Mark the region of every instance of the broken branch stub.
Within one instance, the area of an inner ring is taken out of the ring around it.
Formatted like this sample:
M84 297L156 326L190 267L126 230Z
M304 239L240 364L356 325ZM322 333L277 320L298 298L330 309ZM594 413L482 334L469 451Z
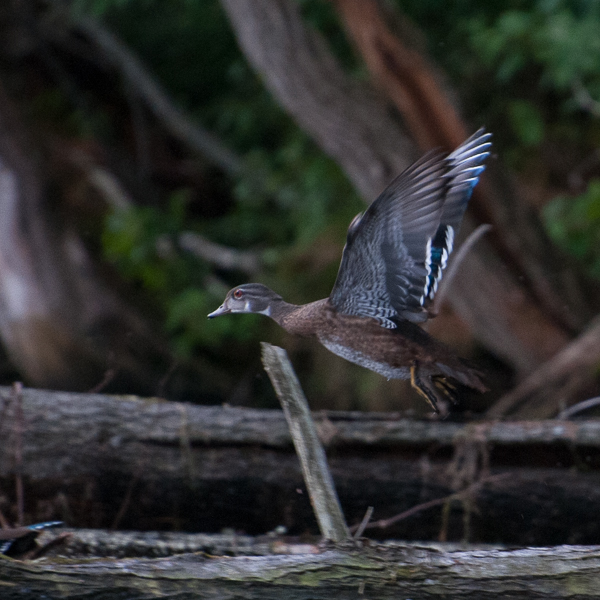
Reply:
M282 406L302 469L304 478L321 533L326 538L338 543L351 537L347 527L328 466L325 453L318 436L309 407L286 352L281 348L262 342L262 361Z

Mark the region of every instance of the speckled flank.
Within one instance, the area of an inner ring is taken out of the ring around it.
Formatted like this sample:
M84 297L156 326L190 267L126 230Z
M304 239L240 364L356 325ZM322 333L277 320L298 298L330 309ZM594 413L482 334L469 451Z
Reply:
M371 370L389 379L410 379L410 369L407 367L392 367L384 362L379 362L360 352L333 340L325 338L319 334L318 339L329 351L353 363Z

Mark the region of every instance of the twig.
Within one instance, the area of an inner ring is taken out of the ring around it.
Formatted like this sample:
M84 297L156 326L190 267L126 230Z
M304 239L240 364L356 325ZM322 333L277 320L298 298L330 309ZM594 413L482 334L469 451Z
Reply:
M568 419L578 413L596 407L600 405L600 396L597 396L580 402L568 407L559 413L556 417L557 420L563 420Z
M32 550L20 558L22 561L39 559L50 551L67 544L74 535L70 532L64 532L59 534L53 539L42 545Z
M375 507L369 506L361 522L358 527L354 533L353 537L356 539L360 538L362 535L372 516Z
M255 274L259 269L261 260L257 253L249 251L242 251L215 243L200 235L194 232L184 231L178 235L177 240L179 247L212 264L219 268L229 270L235 269L250 274Z
M509 473L504 473L484 478L472 484L463 490L454 493L444 497L435 499L424 503L419 504L401 513L390 518L376 521L367 524L363 529L372 528L377 528L384 529L419 512L447 503L453 500L461 499L465 496L473 493L482 486L489 483L496 482L509 476ZM351 531L359 529L360 525L349 528Z
M576 78L572 84L573 97L575 101L581 109L589 113L596 118L600 118L600 102L595 100L579 78Z
M144 100L148 107L167 128L171 134L199 152L230 175L238 175L244 167L241 159L210 133L187 118L183 111L174 105L162 89L150 75L146 69L124 44L92 18L82 16L75 25L94 45L101 49L105 56L121 73L132 92L135 91Z
M285 351L281 348L262 342L262 361L282 406L302 469L304 478L322 535L327 539L337 542L350 538L350 534L343 515L328 466L325 453L320 441L305 397Z
M73 165L81 170L87 179L88 182L94 189L110 207L116 210L127 210L134 206L134 202L125 188L115 175L107 169L97 164L93 157L79 148L77 151L73 150L66 153L65 158Z
M490 419L497 419L510 413L520 416L528 404L535 407L537 399L537 414L541 419L552 415L551 411L556 411L559 399L571 395L594 377L595 370L600 359L600 317L595 317L585 331L527 377L513 390L498 400L487 412L486 416Z
M105 372L101 381L89 390L87 393L92 394L98 393L102 391L108 384L110 384L117 374L117 369L113 368L108 368Z

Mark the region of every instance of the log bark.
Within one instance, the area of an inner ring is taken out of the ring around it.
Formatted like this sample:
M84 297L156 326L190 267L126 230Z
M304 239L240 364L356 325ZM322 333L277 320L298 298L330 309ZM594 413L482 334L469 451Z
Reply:
M458 599L477 598L482 600L557 599L582 600L600 598L600 547L531 548L516 550L481 549L469 550L439 546L398 544L379 547L345 550L333 549L314 554L261 557L220 558L189 554L160 559L100 559L81 562L67 559L49 560L32 564L0 559L0 576L3 598L27 600L43 597L50 600L94 597L109 600L126 597L131 600L146 598L209 599L281 599L308 600L332 598L353 599L360 597L429 599L443 597Z
M25 562L0 557L1 598L27 600L43 596L51 600L93 597L111 598L296 598L300 599L373 597L382 598L498 598L591 599L600 597L600 546L508 549L447 544L354 541L338 546L299 543L276 536L202 535L76 531L66 538L68 529L42 532L42 543L60 536L64 543L52 546L43 561ZM101 479L112 470L111 494L119 493L114 475L149 445L155 452L136 475L138 482L158 476L158 485L171 488L179 468L168 449L173 444L185 458L183 471L195 496L195 510L205 511L203 488L231 475L218 468L206 479L209 461L231 444L246 455L244 477L253 477L252 469L281 482L292 470L284 454L292 444L281 412L189 406L155 400L24 390L20 399L25 424L21 471L37 483L48 486L47 469L66 470L73 479L84 473ZM352 446L362 446L360 453L389 453L396 445L414 452L414 443L436 440L439 446L457 445L463 448L492 440L502 446L529 447L528 458L540 446L552 452L552 444L570 442L572 453L600 448L600 422L475 423L467 425L433 422L417 423L382 415L325 413L317 416L323 441L341 455L332 461L334 477L347 485L348 467L354 462L353 490L365 498L367 480L381 488L406 470L407 461L379 461L350 455ZM547 504L557 496L555 487L540 484L539 472L532 477L528 494L548 495L525 516L528 522L549 511L553 522L565 518ZM3 440L15 443L10 434L18 398L3 387L0 391ZM497 521L504 531L515 522L523 529L522 521L489 511L484 498L477 497L476 504L484 520ZM561 493L571 492L584 480L571 469L560 474L567 482ZM595 512L600 488L598 477L591 477L595 484L583 493ZM260 452L248 453L248 449L276 450L278 455L270 464L260 463ZM512 482L522 493L524 468L511 473ZM420 474L434 480L435 465L431 464ZM0 474L7 468L8 444L4 446ZM42 453L47 461L45 468L39 463ZM515 500L504 496L502 501L510 505ZM270 513L276 508L273 501L267 503ZM36 444L43 446L35 461Z
M17 466L25 483L25 522L59 520L81 527L115 527L131 529L181 529L214 533L225 527L253 534L265 533L283 525L292 533L318 532L284 417L280 411L198 406L129 397L62 393L25 389L21 398L24 424L21 465L15 465L15 405L8 389L2 387L0 413L0 489L12 502L13 477ZM463 424L408 420L398 414L315 413L318 432L328 452L328 460L348 525L359 524L368 506L375 506L375 520L389 518L419 504L445 497L483 477L482 488L472 495L473 511L462 501L446 501L451 520L445 525L439 508L424 511L385 530L369 530L369 535L410 539L436 539L444 529L449 538L525 544L600 543L600 525L595 515L600 496L600 421L565 422L561 421ZM485 483L485 476L506 473L506 478ZM464 514L471 513L469 531L464 531ZM468 475L475 462L483 466Z

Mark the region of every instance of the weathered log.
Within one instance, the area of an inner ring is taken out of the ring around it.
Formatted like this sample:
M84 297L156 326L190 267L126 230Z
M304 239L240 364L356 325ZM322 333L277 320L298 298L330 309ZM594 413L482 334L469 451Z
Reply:
M158 398L63 392L23 388L22 403L26 422L25 453L36 462L23 467L34 477L38 475L37 461L46 458L41 464L43 472L60 476L69 474L88 474L89 465L80 458L87 455L98 458L98 452L118 448L120 452L135 442L159 447L166 446L188 447L230 445L260 446L281 449L291 449L292 444L283 413L279 410L245 408L228 406L207 406L165 401ZM567 445L571 447L600 448L600 420L563 421L557 420L533 421L485 421L467 423L407 419L400 413L371 413L344 411L320 411L313 414L322 439L328 448L345 448L354 444L383 449L393 446L437 445L450 447L459 439L509 446ZM0 425L5 436L15 415L11 388L0 385ZM74 450L72 462L64 463L54 459L63 458L66 450Z
M274 532L260 536L241 535L234 532L213 534L193 534L177 532L137 531L118 531L98 529L76 529L64 527L60 529L45 530L37 539L38 548L43 548L60 537L62 543L51 548L44 556L61 556L74 559L93 558L158 558L199 552L213 556L261 556L287 554L314 554L320 552L317 542L319 538L300 543L298 539L278 535Z
M160 559L102 559L81 561L62 559L31 563L0 559L0 578L3 599L36 600L41 597L49 599L101 598L107 600L126 598L132 600L144 598L211 599L313 599L399 598L426 599L438 597L517 600L534 598L582 600L600 597L600 547L569 547L511 550L485 549L467 550L443 546L396 544L369 548L325 550L321 553L282 556L221 558L190 554Z
M176 529L215 532L227 527L250 533L264 533L282 525L294 534L317 530L285 421L281 411L199 406L130 397L61 393L24 389L22 396L24 423L21 472L25 482L25 522L57 519L78 527L116 527L132 529ZM470 540L527 544L600 543L597 507L600 502L600 422L462 423L414 421L395 415L352 413L315 413L319 433L328 451L328 460L348 525L359 523L369 505L375 507L374 519L388 518L421 503L447 496L470 481L458 482L459 465L451 461L455 445L463 449L461 456L488 463L489 474L509 473L508 478L486 482L473 499ZM16 406L8 388L0 388L0 490L9 496L13 486ZM444 526L440 508L422 512L386 530L369 530L369 535L435 540ZM462 539L466 502L452 502L447 530L448 539Z

